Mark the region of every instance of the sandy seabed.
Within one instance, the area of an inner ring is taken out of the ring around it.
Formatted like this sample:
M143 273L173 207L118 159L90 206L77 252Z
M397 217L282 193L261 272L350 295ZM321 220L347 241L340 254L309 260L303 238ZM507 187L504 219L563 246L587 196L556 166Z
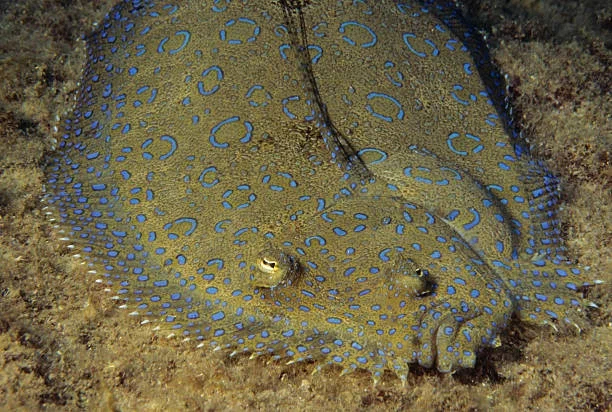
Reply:
M495 0L486 2L466 1L464 7L473 22L487 32L494 60L509 77L517 119L533 145L535 154L563 179L563 230L572 257L593 267L589 276L607 282L589 291L588 297L602 307L588 312L590 327L580 336L558 336L545 329L533 329L516 323L502 335L502 347L482 353L476 368L448 375L415 367L405 388L391 372L374 388L370 374L362 371L338 378L339 369L330 368L312 376L312 363L288 365L266 359L231 358L195 348L193 344L160 338L118 309L52 232L39 203L44 179L41 167L57 116L65 116L70 110L85 55L79 35L90 31L116 1L25 0L17 2L0 1L0 409L5 410L395 410L612 410L612 350L611 305L612 263L612 169L609 161L612 144L612 5L604 0L571 1Z

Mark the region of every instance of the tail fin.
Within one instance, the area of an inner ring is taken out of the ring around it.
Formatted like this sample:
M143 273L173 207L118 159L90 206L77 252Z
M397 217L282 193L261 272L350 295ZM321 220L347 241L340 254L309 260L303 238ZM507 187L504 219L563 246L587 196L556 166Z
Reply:
M585 299L583 293L587 287L598 285L603 282L597 280L590 282L586 280L584 275L590 267L580 267L561 257L553 258L544 258L522 261L516 264L518 279L509 279L508 283L514 294L520 319L526 322L549 325L556 330L572 328L579 332L583 329L584 323L582 313L586 307L598 307L595 303Z

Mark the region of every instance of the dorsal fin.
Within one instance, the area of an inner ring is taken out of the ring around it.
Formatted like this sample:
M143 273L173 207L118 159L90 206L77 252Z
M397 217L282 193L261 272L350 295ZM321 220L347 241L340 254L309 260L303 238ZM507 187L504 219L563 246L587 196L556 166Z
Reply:
M498 114L507 133L513 138L514 148L517 156L529 153L529 145L522 133L518 130L513 114L513 109L509 98L507 83L504 75L492 61L484 34L473 25L468 23L453 1L442 1L426 0L422 3L445 23L452 32L464 43L474 60L477 69Z

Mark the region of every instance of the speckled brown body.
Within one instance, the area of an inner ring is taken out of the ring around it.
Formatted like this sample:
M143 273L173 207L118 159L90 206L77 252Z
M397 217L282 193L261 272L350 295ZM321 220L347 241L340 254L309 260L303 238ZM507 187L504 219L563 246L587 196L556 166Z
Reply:
M136 311L184 336L204 340L207 345L295 360L312 359L341 364L347 371L364 367L377 375L389 368L405 379L409 362L448 371L473 366L478 348L498 344L497 335L513 313L528 321L573 323L572 312L582 304L576 292L581 271L562 259L555 216L556 181L512 138L493 84L476 43L455 36L456 20L445 8L436 11L448 20L450 28L421 5L389 2L363 3L316 2L298 9L282 2L255 1L243 4L163 6L150 3L118 5L89 43L89 60L75 115L48 170L51 192L48 198L60 227L91 264Z

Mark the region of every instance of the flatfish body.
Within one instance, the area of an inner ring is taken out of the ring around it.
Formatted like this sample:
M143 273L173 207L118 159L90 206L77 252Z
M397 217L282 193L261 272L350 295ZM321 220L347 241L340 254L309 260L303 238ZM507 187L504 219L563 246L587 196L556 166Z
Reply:
M513 314L528 322L574 325L585 302L577 291L586 282L580 269L564 259L555 208L557 184L553 176L531 158L514 131L503 106L503 87L478 36L446 5L388 1L227 1L184 2L124 1L113 9L88 41L88 57L75 111L49 160L46 203L57 228L131 312L176 335L201 341L203 346L297 361L313 359L317 367L337 363L347 372L362 367L377 376L391 368L404 380L411 362L446 372L474 365L479 348L499 345L498 335Z

